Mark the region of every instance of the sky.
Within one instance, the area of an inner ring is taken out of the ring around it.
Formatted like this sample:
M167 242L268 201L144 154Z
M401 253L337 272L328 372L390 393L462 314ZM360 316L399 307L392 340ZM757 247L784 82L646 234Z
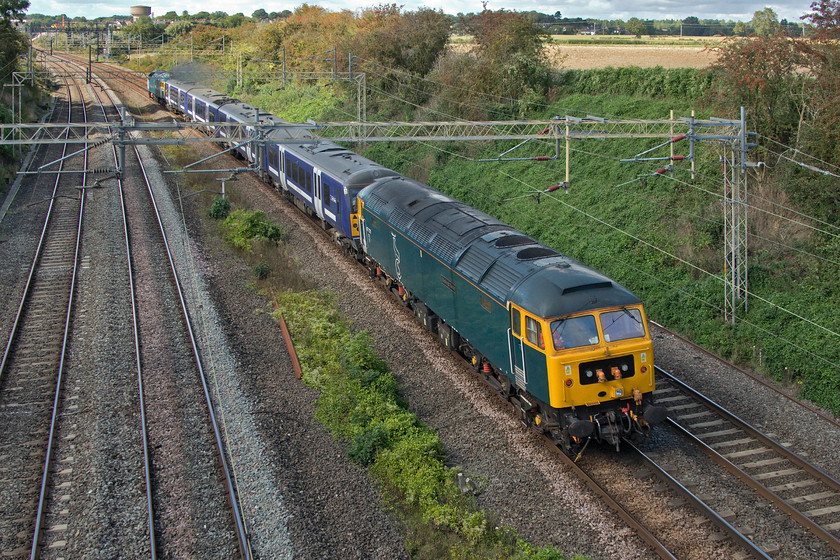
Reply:
M809 12L811 0L783 0L766 3L761 1L703 0L692 2L673 0L567 0L561 4L543 0L487 0L486 5L489 10L534 11L550 14L560 11L563 17L601 19L627 19L634 17L645 19L682 19L693 16L703 19L717 19L750 22L754 13L768 7L772 8L780 19L786 19L792 23L801 21L799 17ZM152 6L153 15L162 15L171 10L180 14L185 10L189 13L222 11L231 14L240 12L249 17L257 8L264 8L267 12L293 10L304 2L299 0L292 2L280 0L231 4L229 0L158 0L151 2L118 0L107 2L92 0L31 0L28 12L50 15L64 14L70 17L84 16L89 19L118 14L128 14L130 6L139 4ZM479 12L483 9L481 0L357 0L353 3L339 0L307 0L309 4L319 5L331 11L353 10L384 4L395 3L409 10L425 7L441 10L450 14Z

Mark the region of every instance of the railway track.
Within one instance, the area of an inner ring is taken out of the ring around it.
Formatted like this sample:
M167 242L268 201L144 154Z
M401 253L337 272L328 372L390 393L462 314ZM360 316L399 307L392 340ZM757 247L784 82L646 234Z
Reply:
M55 175L41 234L0 365L0 433L4 434L0 448L0 460L5 466L2 473L3 498L0 502L0 549L13 555L37 555L47 490L51 482L67 474L67 468L60 468L53 479L52 467L53 449L63 388L63 380L74 300L74 290L79 260L79 248L86 196L84 190L78 189L78 175L68 176L67 171L80 170L78 161L61 161ZM68 86L66 121L72 121L74 100ZM68 145L64 145L59 155L52 149L47 157L65 158ZM47 528L55 533L61 533L61 524Z
M186 555L251 558L250 546L209 388L161 219L156 207L154 187L146 174L140 154L133 152L124 183L110 176L93 181L82 172L90 167L113 168L117 154L99 149L96 163L87 162L87 153L63 160L69 149L43 157L78 169L70 178L57 173L40 241L0 367L0 497L0 549L5 557L55 558L84 556L94 550L109 554L156 558L158 548L175 557ZM100 82L88 87L77 83L70 106L84 106L83 90L92 93L108 89ZM100 121L118 119L117 111L99 102ZM88 364L89 355L117 360L112 367ZM95 190L91 217L82 217L83 201ZM112 227L119 213L121 228ZM72 75L74 70L65 68L61 75ZM73 308L73 293L81 303ZM122 256L112 246L123 247Z
M770 435L765 434L663 370L658 368L657 401L669 408L668 422L721 466L832 548L836 552L840 552L840 482L788 449Z
M715 524L716 527L722 531L730 533L729 537L735 540L741 539L741 543L748 552L744 552L743 554L761 558L765 558L769 555L760 548L752 544L748 538L726 522L725 516L715 512L706 506L707 511L706 515L710 517L717 517L724 522L720 525ZM663 478L669 477L666 469L660 468L658 471ZM672 557L670 552L664 552L659 553L664 557ZM660 398L670 398L664 395ZM728 524L731 529L725 528ZM679 485L678 481L673 481ZM704 506L698 506L702 509ZM810 493L808 496L813 497ZM805 498L806 502L809 499Z
M154 504L176 499L184 490L168 479L161 455L150 450L149 440L158 448L166 446L160 442L167 438L176 402L168 404L169 410L157 410L168 407L156 404L147 411L146 399L153 402L160 395L156 388L172 386L171 372L159 359L170 337L160 335L167 327L159 324L162 317L180 325L183 337L182 346L191 359L196 375L190 387L180 387L177 393L186 394L192 406L203 406L209 429L205 439L211 439L219 469L204 464L209 479L213 471L221 470L221 478L215 481L228 501L231 522L229 527L218 526L220 534L227 529L234 535L240 558L251 558L251 550L232 472L199 349L162 217L156 200L157 196L137 146L132 146L128 151L124 177L117 180L122 212L132 305L141 426L144 442L144 468L147 491L147 509L150 522L150 549L154 558L156 547L155 518L161 527L159 539L170 552L179 548L178 541L190 537L176 529L181 523L178 510L164 505L159 514L155 513ZM171 313L161 314L160 307L164 302L157 296L169 288L170 298L175 300ZM165 289L148 271L168 270L171 281ZM203 519L203 527L219 525L219 521ZM229 539L223 538L216 545L222 550ZM115 146L112 152L114 164L119 160ZM182 457L181 450L173 449L169 453ZM99 81L102 92L109 92L103 82ZM115 108L118 104L117 99L110 97ZM121 114L115 113L113 119L122 118Z

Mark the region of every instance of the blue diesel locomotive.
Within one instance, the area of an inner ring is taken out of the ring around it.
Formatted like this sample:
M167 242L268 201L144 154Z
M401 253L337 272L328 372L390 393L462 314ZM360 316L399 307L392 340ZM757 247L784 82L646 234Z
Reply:
M622 438L647 439L651 426L664 418L666 410L653 404L654 379L653 348L645 313L640 299L612 279L542 244L494 218L337 145L315 137L300 128L282 128L286 121L196 84L174 80L167 73L156 71L149 76L149 95L164 105L198 122L206 122L208 134L230 134L229 146L303 211L319 221L345 251L366 265L372 277L380 278L446 347L461 354L519 413L524 424L550 436L568 455L578 454L590 440L618 447ZM246 126L237 133L226 132L212 123L225 122L278 124L262 143L249 142L255 130Z

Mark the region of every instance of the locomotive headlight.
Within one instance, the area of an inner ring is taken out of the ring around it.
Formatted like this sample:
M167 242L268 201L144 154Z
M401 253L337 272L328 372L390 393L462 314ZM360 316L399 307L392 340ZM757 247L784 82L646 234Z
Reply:
M615 395L616 397L620 397L623 396L623 389L619 388L618 387L615 391Z
M626 363L621 365L621 369L623 372L627 372L629 368L629 367Z
M587 378L591 378L593 375L593 371L591 370L587 370L586 369L585 374Z

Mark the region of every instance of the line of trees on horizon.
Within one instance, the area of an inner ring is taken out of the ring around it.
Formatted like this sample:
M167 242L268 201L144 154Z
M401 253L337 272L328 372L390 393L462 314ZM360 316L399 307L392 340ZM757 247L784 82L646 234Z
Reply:
M776 31L783 30L793 36L806 36L814 27L804 22L791 22L786 19L779 19L773 10L769 7L755 13L753 19L747 22L717 19L701 19L693 15L682 19L644 19L633 17L625 21L621 19L565 18L560 11L550 14L533 11L516 12L552 35L641 35L657 36L672 35L699 37L766 35L768 30ZM275 22L285 20L293 13L289 10L269 12L259 7L248 17L241 12L230 15L223 11L189 13L185 10L179 14L173 10L152 18L141 17L139 21L144 28L155 27L147 30L150 35L171 34L167 27L176 24L173 30L179 33L188 32L197 24L212 25L223 28L234 28L249 22ZM104 29L111 24L132 21L131 15L117 15L89 19L83 16L70 18L63 14L56 15L30 14L25 19L25 27L31 34L54 29L72 29L82 31ZM451 23L451 29L454 34L466 33L463 22L476 14L459 13L455 15L443 14ZM139 23L135 21L128 25Z

